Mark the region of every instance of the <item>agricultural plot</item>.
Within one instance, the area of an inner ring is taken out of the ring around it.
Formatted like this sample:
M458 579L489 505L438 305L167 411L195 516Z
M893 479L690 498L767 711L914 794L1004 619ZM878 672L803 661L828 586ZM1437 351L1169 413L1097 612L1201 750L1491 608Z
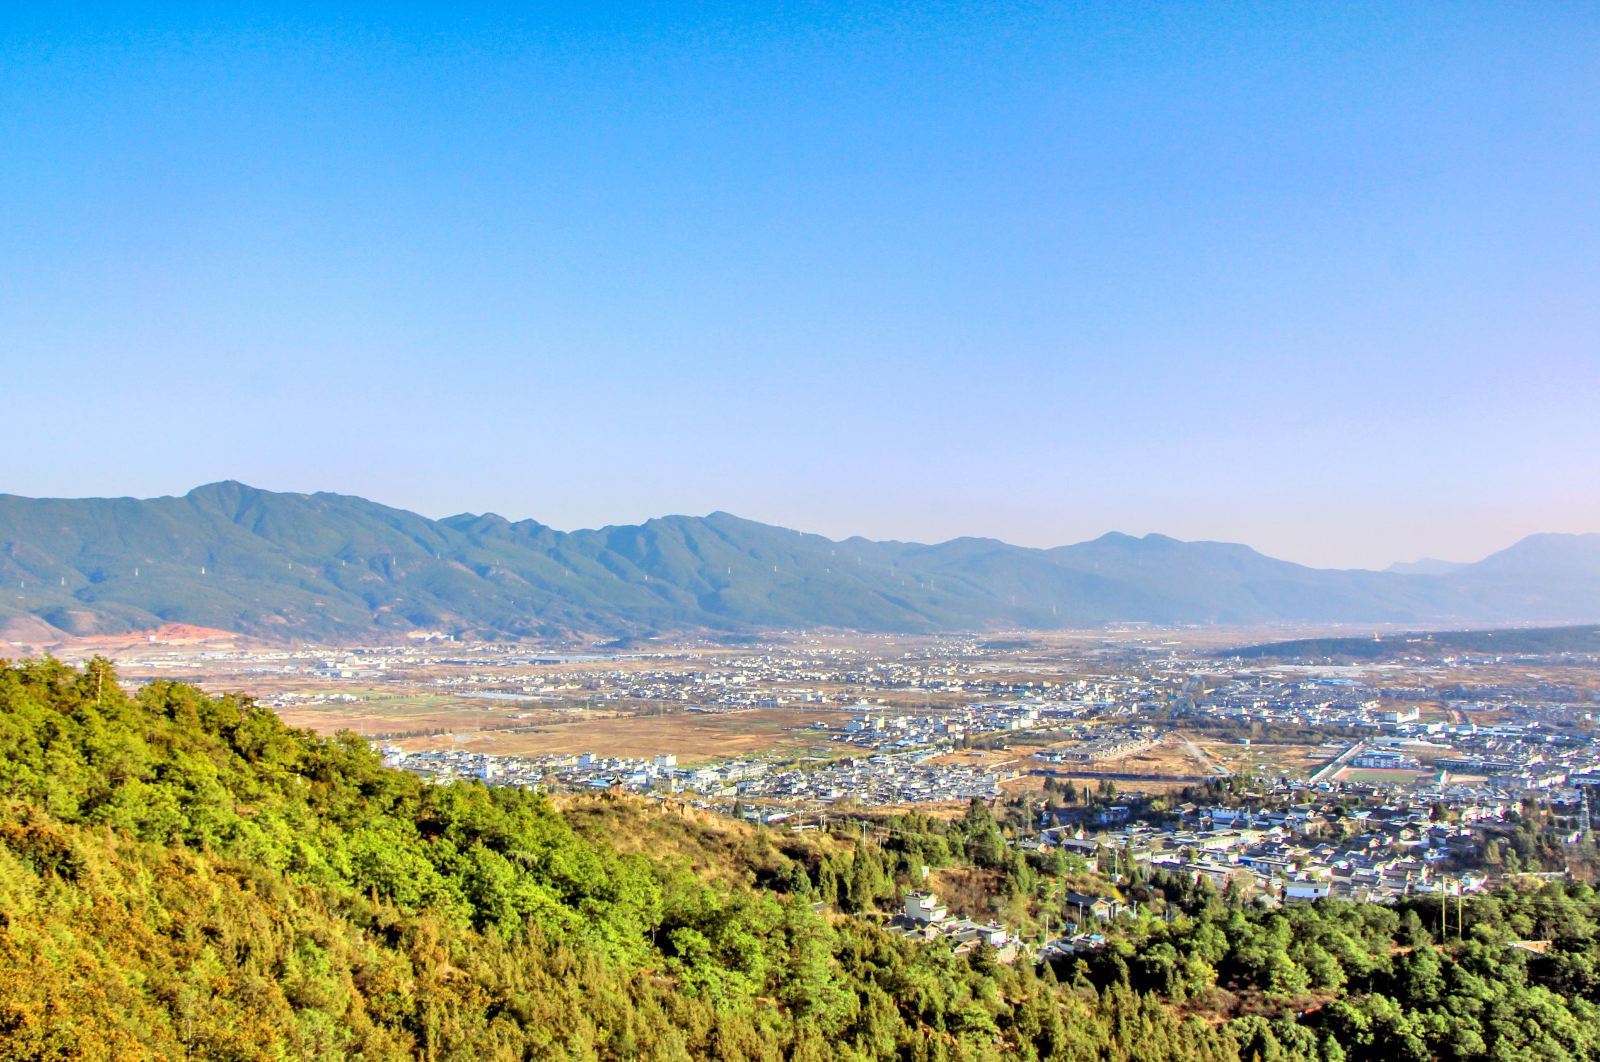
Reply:
M819 722L837 725L848 717L845 713L777 708L709 713L681 712L578 720L455 733L456 745L467 750L500 755L528 756L592 752L599 756L638 757L672 754L685 764L736 756L763 754L800 754L816 746L825 746L825 737L813 727ZM415 739L401 744L413 748L439 747L437 739ZM826 746L818 752L838 752Z
M412 736L492 729L558 718L550 708L515 702L495 703L436 694L363 690L346 694L351 698L318 703L284 705L276 709L281 718L292 726L308 728L326 735L349 729L367 737Z
M1219 767L1231 774L1255 774L1272 777L1307 778L1325 765L1333 756L1334 752L1325 746L1271 743L1245 745L1229 742L1201 741L1197 743Z

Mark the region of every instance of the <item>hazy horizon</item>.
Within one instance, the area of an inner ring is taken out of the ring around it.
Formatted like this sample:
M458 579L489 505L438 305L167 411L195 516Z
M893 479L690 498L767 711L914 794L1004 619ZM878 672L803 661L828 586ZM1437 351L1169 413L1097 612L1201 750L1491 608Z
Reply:
M429 516L489 510L566 529L717 510L826 535L930 541L973 535L1047 547L1118 531L1236 542L1313 567L1380 567L1425 556L1474 561L1531 533L1600 531L1600 109L1600 8L1573 7L915 8L819 4L757 13L738 7L506 10L421 7L346 15L16 11L0 31L0 343L14 400L0 429L9 460L0 491L31 496L156 496L227 478L269 489L351 493Z

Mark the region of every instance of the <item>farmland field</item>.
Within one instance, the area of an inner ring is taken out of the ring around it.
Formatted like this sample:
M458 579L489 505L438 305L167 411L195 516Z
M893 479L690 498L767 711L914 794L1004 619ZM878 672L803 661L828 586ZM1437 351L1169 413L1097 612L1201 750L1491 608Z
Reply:
M603 756L638 757L672 753L684 764L724 757L772 752L801 753L814 746L827 746L826 736L811 729L818 722L837 725L849 717L843 712L765 708L715 713L679 712L577 720L456 733L456 745L466 750L502 755L568 754L590 752ZM402 747L419 748L438 747L438 739L417 738L399 742ZM835 745L817 751L833 751Z

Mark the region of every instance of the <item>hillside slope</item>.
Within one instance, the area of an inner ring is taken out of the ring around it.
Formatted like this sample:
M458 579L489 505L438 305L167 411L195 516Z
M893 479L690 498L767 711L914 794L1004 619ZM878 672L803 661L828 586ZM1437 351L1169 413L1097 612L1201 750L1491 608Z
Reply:
M324 740L285 728L270 712L166 682L126 697L103 661L80 673L48 660L0 670L0 1054L9 1059L135 1058L396 1058L467 1059L1128 1057L1116 1047L1115 1012L1039 978L1029 967L984 970L947 950L901 941L858 919L830 919L813 911L815 880L838 844L828 838L795 839L730 823L589 802L585 835L540 795L467 783L439 788L385 767L357 740ZM1176 1058L1234 1058L1230 1035L1160 1010L1145 1018L1154 1046Z
M665 1059L860 1060L1051 1059L1329 1062L1349 1058L1590 1058L1600 1051L1600 984L1594 960L1600 899L1587 885L1541 882L1535 891L1502 890L1458 906L1454 939L1431 937L1438 902L1419 897L1400 909L1332 902L1263 911L1185 877L1136 872L1123 886L1139 912L1104 928L1108 945L1039 966L894 936L876 922L933 862L992 884L992 900L1017 909L1053 902L1056 923L1068 912L1061 888L1086 880L1062 854L1029 857L1007 843L984 804L951 821L905 814L889 830L800 836L632 798L576 797L561 805L537 794L468 782L436 787L384 766L360 741L295 732L247 701L160 681L129 697L101 659L79 672L49 660L0 667L0 1056L9 1059ZM1531 938L1551 943L1537 954L1510 945ZM818 912L830 902L856 915Z
M0 495L0 637L46 644L54 637L146 629L177 622L271 638L334 641L395 637L420 628L487 637L644 634L673 629L739 630L830 627L892 632L1079 627L1122 621L1185 624L1299 622L1480 623L1600 620L1600 536L1536 536L1482 562L1438 575L1320 570L1273 559L1239 545L1111 534L1077 545L1042 551L972 537L933 545L824 538L716 513L700 518L672 516L633 525L563 533L533 521L467 514L436 521L351 496L273 493L230 482L202 486L179 498L53 500Z

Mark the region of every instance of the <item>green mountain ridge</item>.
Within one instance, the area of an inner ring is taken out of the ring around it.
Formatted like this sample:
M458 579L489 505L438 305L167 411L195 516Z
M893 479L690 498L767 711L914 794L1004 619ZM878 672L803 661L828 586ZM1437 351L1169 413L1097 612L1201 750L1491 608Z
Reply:
M346 495L277 493L223 481L178 497L59 500L0 495L0 629L18 637L122 632L179 622L277 639L340 641L395 637L416 629L437 629L465 637L638 636L668 630L738 631L828 627L883 632L1074 628L1130 621L1164 624L1573 622L1600 619L1600 535L1534 536L1475 565L1436 575L1314 569L1265 556L1243 545L1111 533L1089 542L1049 549L1025 548L979 537L932 544L827 538L718 513L569 532L489 514L462 514L438 520Z

